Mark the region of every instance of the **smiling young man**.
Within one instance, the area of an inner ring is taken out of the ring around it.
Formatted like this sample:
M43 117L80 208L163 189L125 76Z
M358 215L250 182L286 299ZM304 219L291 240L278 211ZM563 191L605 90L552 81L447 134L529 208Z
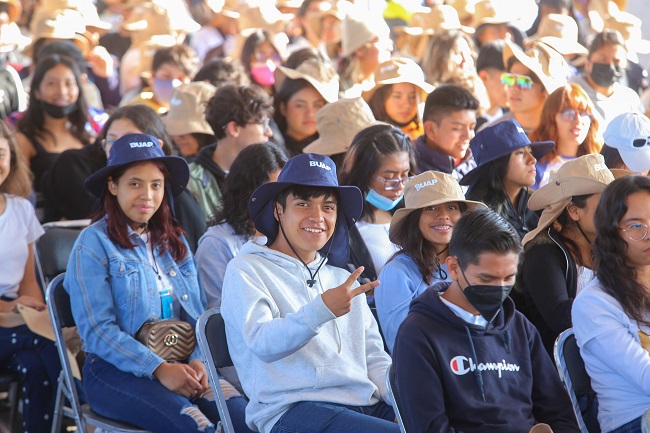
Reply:
M508 295L514 284L522 247L517 234L507 222L491 210L479 208L464 214L456 224L451 239L446 263L451 281L435 284L412 302L410 312L398 331L393 354L396 381L400 396L400 408L409 430L418 432L511 433L536 432L579 433L571 404L554 365L545 350L537 330L517 311Z
M363 199L358 187L338 186L335 164L327 156L306 153L290 159L275 182L265 183L254 192L249 203L249 210L257 230L267 237L266 247L249 241L228 265L224 279L221 311L225 321L230 352L246 395L251 399L247 407L247 422L250 427L263 433L298 432L399 432L394 413L388 402L385 380L390 358L384 351L377 325L363 294L378 285L377 281L359 286L356 280L364 268L359 268L352 274L338 267L347 264L349 253L348 230L361 214Z
M474 136L474 131L476 124L476 111L479 107L479 102L470 91L455 85L442 85L433 90L427 97L423 114L424 135L420 136L415 142L415 146L417 157L417 166L420 173L430 170L438 171L453 175L457 180L461 179L465 173L471 170L476 166L471 157L469 146L470 141Z

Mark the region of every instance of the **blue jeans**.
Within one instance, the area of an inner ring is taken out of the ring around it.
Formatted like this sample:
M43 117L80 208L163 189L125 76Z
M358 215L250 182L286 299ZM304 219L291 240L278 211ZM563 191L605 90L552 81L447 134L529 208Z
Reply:
M324 402L299 402L286 411L274 426L270 433L337 433L341 432L352 433L400 433L399 425L394 422L395 414L392 407L383 402L378 403L372 406L349 406Z
M23 395L23 430L31 432L49 432L51 428L57 382L61 367L57 351L54 342L35 334L28 329L26 325L12 328L0 328L0 366L18 373Z
M167 389L158 381L124 372L94 354L89 354L84 367L84 384L89 403L93 410L103 416L126 422L155 433L184 433L195 432L214 433L219 416L215 400L204 398L189 399ZM233 397L226 401L236 433L250 432L245 423L245 408L248 402L242 397Z
M611 431L610 433L642 433L641 423L642 417L633 420Z

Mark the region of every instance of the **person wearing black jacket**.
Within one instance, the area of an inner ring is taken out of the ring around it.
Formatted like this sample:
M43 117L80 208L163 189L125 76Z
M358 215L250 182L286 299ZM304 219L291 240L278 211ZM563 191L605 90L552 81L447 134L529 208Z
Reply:
M589 154L567 162L551 175L549 183L531 195L529 206L532 210L543 210L537 228L526 235L523 240L525 252L516 287L517 295L522 299L516 299L518 309L533 323L540 333L546 350L552 355L555 341L559 334L572 326L571 311L573 301L579 290L593 279L591 245L595 237L593 216L604 188L615 178L606 167L602 155Z
M453 433L522 433L542 431L560 433L579 433L579 429L568 397L553 363L545 352L539 333L525 317L517 311L508 295L514 283L522 247L515 231L505 220L491 210L477 209L464 214L456 224L450 243L449 256L446 261L451 281L439 283L431 287L412 302L410 312L398 331L393 356L395 379L400 398L401 414L410 432Z
M528 188L535 183L535 162L554 148L555 143L548 141L531 143L522 127L515 119L498 122L479 131L469 144L476 163L477 167L465 175L458 183L469 187L465 197L470 200L482 201L506 220L514 227L521 238L538 224L538 216L527 208L529 193Z

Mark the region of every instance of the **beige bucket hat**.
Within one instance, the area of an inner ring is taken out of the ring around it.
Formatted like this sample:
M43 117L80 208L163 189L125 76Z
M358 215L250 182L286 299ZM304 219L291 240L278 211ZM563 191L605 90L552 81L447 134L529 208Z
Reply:
M650 53L650 40L642 39L641 21L639 18L627 12L623 12L614 6L610 8L610 14L605 20L605 29L616 30L622 35L628 54L628 58L633 61L638 62L637 54L646 54Z
M276 34L284 32L289 22L294 18L294 14L283 14L275 5L270 2L246 6L241 10L239 20L239 28L242 32L249 29L261 29L269 31Z
M45 1L42 1L38 7L38 10L45 10L50 11L71 9L80 12L84 19L84 24L88 27L92 27L103 30L108 30L112 28L112 24L101 20L98 14L96 7L91 0L49 0Z
M351 3L345 0L339 0L337 1L328 1L322 2L319 6L319 10L315 13L309 14L307 18L307 23L314 33L320 36L322 33L323 18L330 16L335 18L341 22L347 13L352 7Z
M164 123L169 134L173 136L197 133L212 135L215 133L205 119L205 110L208 102L214 95L216 91L216 87L211 84L204 82L192 82L175 88L170 101L170 109L166 116L162 117Z
M390 36L390 30L384 19L378 14L369 15L367 11L363 11L358 8L352 8L346 15L342 22L341 35L342 33L342 57L348 57L358 49L376 37L387 40Z
M566 84L569 68L567 63L559 52L543 44L536 44L524 52L514 43L510 41L506 41L503 52L503 56L504 64L508 65L508 60L513 56L536 75L542 83L548 94L550 94L558 88Z
M122 24L122 28L127 31L135 33L138 41L147 41L151 35L165 35L186 34L195 32L201 28L200 24L193 20L183 3L176 0L147 0L136 5L127 20Z
M472 23L472 27L476 29L485 24L511 24L517 17L508 6L507 2L503 0L479 0L474 5L474 17Z
M309 82L324 99L330 103L338 100L339 86L339 76L334 70L332 65L327 64L316 59L308 59L299 65L296 69L292 69L280 66L276 75L276 81L280 83L286 78L294 79L303 79Z
M241 16L237 9L239 5L239 0L205 0L205 4L215 13L230 18L237 19Z
M421 101L426 100L427 95L434 90L434 86L426 82L424 78L424 74L420 66L413 60L406 58L392 58L387 61L379 64L375 72L375 85L372 89L362 92L362 97L369 103L376 90L383 86L392 84L403 83L409 83L418 87L421 93Z
M538 223L537 228L526 234L522 241L524 245L550 226L559 216L570 202L573 196L601 193L609 183L614 180L614 176L605 164L603 156L599 154L588 154L565 163L556 171L550 173L549 182L531 195L527 206L534 211L543 210Z
M86 30L83 17L80 12L71 9L61 10L45 10L38 10L34 15L30 26L30 30L32 37L32 43L26 46L23 52L27 55L32 56L34 45L38 40L43 39L70 40L76 44L80 49L85 58L92 47L90 41L82 35Z
M403 32L410 35L416 36L425 34L429 35L446 30L460 30L470 34L474 34L474 29L461 24L457 10L453 7L449 5L440 5L431 6L426 12L417 12L413 14L408 26L404 27L396 27L394 30L398 33Z
M530 46L537 42L542 42L554 49L563 55L579 54L584 55L588 55L588 50L578 42L578 27L576 21L570 16L558 14L547 14L540 22L537 33L524 40L525 46Z
M426 171L414 177L405 183L404 195L405 207L396 211L391 220L389 232L389 237L392 242L400 246L404 240L399 238L398 232L400 224L412 212L418 209L445 203L454 202L458 202L465 203L469 209L473 209L477 207L488 207L483 203L465 199L463 191L455 178L446 173L434 171Z
M348 149L354 137L358 132L367 127L377 123L370 108L361 97L341 99L326 105L319 110L316 115L316 127L320 137L308 145L303 150L304 153L315 153L329 156L347 152Z

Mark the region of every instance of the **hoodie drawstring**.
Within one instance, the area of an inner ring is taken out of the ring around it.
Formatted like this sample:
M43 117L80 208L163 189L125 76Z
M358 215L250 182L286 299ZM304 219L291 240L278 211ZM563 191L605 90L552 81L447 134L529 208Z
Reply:
M507 329L506 329L503 335L505 348L507 353L510 354L511 335L509 330Z
M485 396L484 383L482 373L479 368L475 368L474 373L475 379L483 400L484 402L486 401ZM465 327L470 344L472 352L473 358L478 365L478 360L473 342L469 328L466 325Z

